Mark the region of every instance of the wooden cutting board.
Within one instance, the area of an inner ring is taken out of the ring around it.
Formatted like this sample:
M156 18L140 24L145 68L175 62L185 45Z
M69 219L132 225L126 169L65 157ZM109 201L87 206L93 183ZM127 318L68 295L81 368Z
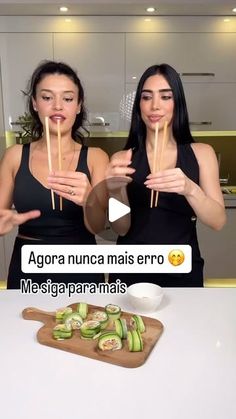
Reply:
M141 366L145 362L163 331L163 324L158 320L149 317L143 316L142 317L146 327L146 331L142 335L144 344L144 348L142 352L130 352L128 349L128 345L127 340L123 340L123 346L121 350L113 351L101 351L97 346L97 340L87 340L81 339L79 330L74 330L72 339L59 340L55 340L52 336L53 327L58 323L55 318L55 312L48 312L40 310L36 308L28 307L23 310L22 315L24 319L40 321L45 324L37 331L37 339L39 343L45 345L84 356L98 360L129 368L133 368ZM104 310L104 307L101 307L93 305L88 305L89 313L98 310ZM129 324L132 313L123 312L121 317L127 319L127 326ZM76 312L77 303L69 305Z

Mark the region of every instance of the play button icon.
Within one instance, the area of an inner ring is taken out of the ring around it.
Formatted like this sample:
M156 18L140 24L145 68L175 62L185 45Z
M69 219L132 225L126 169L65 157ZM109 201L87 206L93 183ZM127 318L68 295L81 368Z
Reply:
M130 213L130 207L114 198L109 198L108 207L108 218L111 223L116 221L117 220Z
M86 201L84 209L86 222L89 227L91 232L95 232L97 243L101 244L108 243L116 243L119 234L116 230L116 224L111 224L132 212L130 208L127 204L127 200L126 196L123 203L122 198L117 199L113 196L118 196L116 191L128 185L127 178L117 177L109 178L109 186L106 180L98 183L95 187L93 187ZM100 223L101 212L97 210L97 205L100 200L106 214L106 218L105 222ZM125 227L127 227L127 220L124 218ZM136 182L132 182L133 185Z

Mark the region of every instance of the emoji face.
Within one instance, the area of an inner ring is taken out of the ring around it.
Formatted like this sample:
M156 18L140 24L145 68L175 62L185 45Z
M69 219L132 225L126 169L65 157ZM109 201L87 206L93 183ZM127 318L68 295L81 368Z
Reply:
M173 250L169 252L168 257L169 262L173 265L175 266L179 266L180 265L184 262L185 256L182 250L178 249L173 249Z

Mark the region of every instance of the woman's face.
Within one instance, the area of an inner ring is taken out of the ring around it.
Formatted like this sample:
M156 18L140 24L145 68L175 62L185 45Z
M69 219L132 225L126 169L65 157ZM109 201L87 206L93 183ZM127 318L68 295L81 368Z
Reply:
M58 74L54 74L50 75L46 75L38 84L36 90L36 100L33 99L33 107L38 113L39 119L45 127L45 117L49 116L49 125L51 134L57 133L57 121L60 121L61 132L62 134L71 131L73 125L77 114L80 110L80 104L78 104L79 93L78 88L70 78L64 75Z
M163 128L165 120L168 122L168 126L172 126L173 113L174 109L174 104L173 93L168 83L165 78L161 75L157 74L158 75L150 76L144 83L141 95L140 104L141 115L142 119L146 125L147 131L154 131L156 126L157 121L159 124L159 130Z

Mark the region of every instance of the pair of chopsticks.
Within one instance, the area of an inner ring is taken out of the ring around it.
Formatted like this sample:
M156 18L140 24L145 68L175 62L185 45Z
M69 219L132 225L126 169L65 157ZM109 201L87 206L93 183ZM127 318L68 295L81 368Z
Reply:
M163 136L161 146L161 148L158 143L158 139L159 123L156 123L155 129L154 146L154 151L152 169L152 173L156 173L156 172L161 170L164 150L166 146L167 136L167 125L168 127L167 121L165 121L164 126ZM152 188L151 193L151 195L150 208L157 207L158 199L158 195L159 195L158 191L154 191ZM155 204L154 201L154 197L155 199Z
M49 119L46 115L45 120L46 138L47 146L48 162L49 172L52 172L52 166L51 149L50 140L49 123ZM57 120L57 129L58 149L58 166L59 170L62 170L62 161L61 142L61 137L60 120ZM52 209L55 210L55 199L53 190L51 190ZM59 203L60 211L62 211L62 198L60 195L59 199Z

